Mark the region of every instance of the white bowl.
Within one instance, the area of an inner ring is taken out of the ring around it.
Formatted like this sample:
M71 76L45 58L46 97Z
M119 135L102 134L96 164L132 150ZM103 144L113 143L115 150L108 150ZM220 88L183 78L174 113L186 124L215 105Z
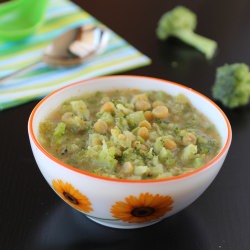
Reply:
M232 133L230 124L227 118L220 108L208 98L194 90L176 83L150 77L118 75L119 76L109 76L92 79L71 84L56 91L41 100L31 113L28 124L28 129L29 137L33 153L38 166L42 174L48 183L65 202L84 214L89 218L96 222L110 227L119 228L136 228L148 226L164 219L180 211L192 203L204 192L214 179L220 170L228 152L232 138ZM72 167L63 163L52 156L42 147L37 138L39 123L45 119L52 110L71 97L80 96L87 92L104 91L125 88L135 88L145 90L162 90L172 95L176 95L182 93L186 95L194 106L211 120L215 124L222 139L222 146L219 153L208 163L193 172L174 177L150 180L126 180L114 179L98 176Z

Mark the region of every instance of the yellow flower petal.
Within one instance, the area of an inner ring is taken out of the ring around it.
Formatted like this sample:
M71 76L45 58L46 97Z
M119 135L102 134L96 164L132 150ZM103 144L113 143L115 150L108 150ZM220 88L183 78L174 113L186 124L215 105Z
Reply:
M63 200L73 207L83 212L87 213L91 211L93 211L92 205L87 196L83 195L80 191L74 188L71 184L67 182L65 183L61 180L53 180L52 183L52 185L54 189L60 196Z
M110 210L114 218L120 219L125 222L134 223L138 223L145 222L157 219L163 216L168 212L172 210L172 206L174 202L171 196L163 196L158 194L154 195L147 192L141 194L137 197L132 195L125 198L125 201L119 201L114 204Z

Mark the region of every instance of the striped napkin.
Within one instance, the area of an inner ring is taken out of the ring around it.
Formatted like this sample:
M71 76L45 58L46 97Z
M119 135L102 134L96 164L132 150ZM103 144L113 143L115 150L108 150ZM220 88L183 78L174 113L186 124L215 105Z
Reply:
M98 76L121 72L127 70L147 65L151 63L150 59L135 48L113 31L109 29L110 33L110 37L108 45L104 52L93 58L81 65L70 68L52 68L43 63L38 64L30 71L2 83L0 83L0 110L2 110L22 104L32 100L39 99L45 96L58 88L73 82ZM8 42L0 42L0 78L5 76L25 66L32 64L40 59L44 50L50 42L61 34L70 29L81 25L93 23L100 23L98 20L71 2L66 0L54 0L50 2L47 12L45 23L36 34L24 42L18 42L14 43Z

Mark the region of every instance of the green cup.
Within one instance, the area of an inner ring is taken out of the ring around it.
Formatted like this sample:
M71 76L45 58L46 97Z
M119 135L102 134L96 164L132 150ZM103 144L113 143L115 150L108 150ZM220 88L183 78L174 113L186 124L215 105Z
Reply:
M14 0L6 2L0 4L0 20L2 24L0 28L0 40L5 41L19 41L28 37L35 33L38 29L43 23L49 0Z

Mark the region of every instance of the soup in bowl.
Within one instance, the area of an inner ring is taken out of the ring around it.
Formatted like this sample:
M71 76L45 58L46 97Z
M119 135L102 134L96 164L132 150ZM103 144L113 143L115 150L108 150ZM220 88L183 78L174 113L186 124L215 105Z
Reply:
M94 221L103 225L116 228L135 228L147 226L162 220L182 210L196 200L207 188L212 182L218 173L226 157L231 143L232 133L229 121L221 109L212 101L200 93L182 85L165 80L150 77L118 75L95 78L71 84L56 91L41 100L31 113L28 124L28 132L32 150L39 169L51 188L68 204Z

